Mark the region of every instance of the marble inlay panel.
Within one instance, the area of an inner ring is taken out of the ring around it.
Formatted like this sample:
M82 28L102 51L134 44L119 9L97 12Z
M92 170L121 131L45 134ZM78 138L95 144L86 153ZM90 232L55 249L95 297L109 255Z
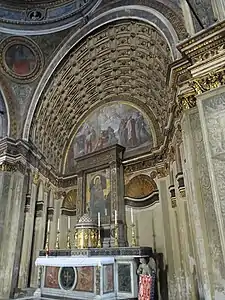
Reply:
M130 264L124 264L120 263L119 265L118 263L118 291L121 292L131 293L131 275Z
M79 291L89 292L93 292L94 290L94 267L90 266L87 266L83 267L77 267L77 283L74 290Z
M53 288L57 289L61 288L59 286L58 279L59 267L49 266L50 267L46 267L45 280L44 286L47 288Z

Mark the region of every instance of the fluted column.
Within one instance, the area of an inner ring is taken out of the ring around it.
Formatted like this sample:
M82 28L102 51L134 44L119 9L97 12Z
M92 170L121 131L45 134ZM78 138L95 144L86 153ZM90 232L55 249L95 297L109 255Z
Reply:
M29 279L30 266L32 253L32 246L33 232L34 220L35 210L37 191L37 186L39 179L39 175L37 171L34 171L33 174L30 174L30 178L29 185L30 195L28 192L27 197L27 201L25 209L25 218L24 225L23 242L21 256L18 287L22 289L28 287L29 283L28 281Z

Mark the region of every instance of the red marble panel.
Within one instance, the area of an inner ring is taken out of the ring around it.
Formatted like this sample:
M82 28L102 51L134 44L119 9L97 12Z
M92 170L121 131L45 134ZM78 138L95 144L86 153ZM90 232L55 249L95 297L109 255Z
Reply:
M88 266L84 267L77 267L77 282L76 286L74 290L78 291L93 292L94 290L94 267Z
M47 288L53 288L57 289L61 288L59 286L58 279L59 267L49 266L50 267L46 267L45 278L45 282L44 286Z
M114 275L113 264L108 264L110 265L104 265L103 268L103 292L106 293L113 292L114 290Z

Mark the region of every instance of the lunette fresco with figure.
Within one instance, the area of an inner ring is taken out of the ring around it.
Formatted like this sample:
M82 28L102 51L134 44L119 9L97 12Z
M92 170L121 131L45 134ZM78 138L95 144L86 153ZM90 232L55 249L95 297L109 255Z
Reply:
M74 160L79 157L105 148L112 145L119 144L126 148L125 152L132 155L132 151L141 152L148 147L148 149L153 147L152 127L146 115L134 105L128 102L117 101L112 103L102 106L93 111L81 125L76 132L75 136L68 152L66 168L74 166Z

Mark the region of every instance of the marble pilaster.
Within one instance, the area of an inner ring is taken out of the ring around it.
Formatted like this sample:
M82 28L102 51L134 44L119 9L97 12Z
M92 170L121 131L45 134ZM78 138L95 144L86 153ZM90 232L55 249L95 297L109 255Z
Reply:
M35 218L34 233L34 237L32 253L32 260L31 273L30 286L33 287L37 287L38 281L38 270L35 265L35 261L36 259L39 255L39 251L44 248L44 244L45 232L46 224L47 202L47 196L48 196L47 192L43 190L43 186L42 184L39 188L38 195L38 200L36 204Z
M196 107L185 112L182 122L183 135L184 141L184 153L186 162L184 166L185 181L187 189L187 195L190 220L193 226L193 239L194 237L197 255L195 258L197 266L197 270L199 277L199 294L206 299L212 299L218 279L214 272L215 268L220 274L222 271L221 266L218 265L218 260L222 260L221 246L219 238L219 234L215 210L212 200L212 192L207 165L205 149L204 148L202 132L200 122L199 114ZM219 249L218 253L215 257L215 250Z
M165 260L169 270L169 275L168 279L169 289L170 298L175 299L178 294L177 282L175 282L175 268L174 263L175 259L173 251L172 235L171 233L172 227L171 229L170 215L169 211L170 209L169 204L170 206L170 198L168 194L168 184L166 176L165 178L161 178L158 180L158 184L160 197L160 201L162 210L163 220L164 233L165 243Z
M37 187L37 181L33 180L31 175L30 180L31 191L30 194L30 203L25 212L24 229L23 238L23 242L21 254L20 268L19 277L18 287L22 289L27 287L29 283L29 278L30 262L31 264L30 258L32 255L32 249L33 229L34 223L35 207L36 203Z
M225 161L225 111L225 88L221 87L198 96L197 102L200 116L205 148L208 169L211 187L212 187L212 196L211 200L215 216L213 220L209 220L211 226L212 222L216 222L218 229L218 233L212 246L210 241L210 246L213 252L213 256L215 260L215 263L213 267L213 273L215 280L215 289L214 291L215 299L221 297L225 297L225 267L224 263L225 255L225 194L224 182L225 176L224 177Z
M20 248L19 237L21 240L21 235L23 224L24 210L25 204L24 181L24 175L18 171L14 170L15 171L0 171L0 180L1 206L0 204L1 210L0 211L2 224L0 232L1 237L0 242L0 270L3 270L0 273L0 298L9 298L13 293L16 286L15 278L17 278L19 271L19 266Z

